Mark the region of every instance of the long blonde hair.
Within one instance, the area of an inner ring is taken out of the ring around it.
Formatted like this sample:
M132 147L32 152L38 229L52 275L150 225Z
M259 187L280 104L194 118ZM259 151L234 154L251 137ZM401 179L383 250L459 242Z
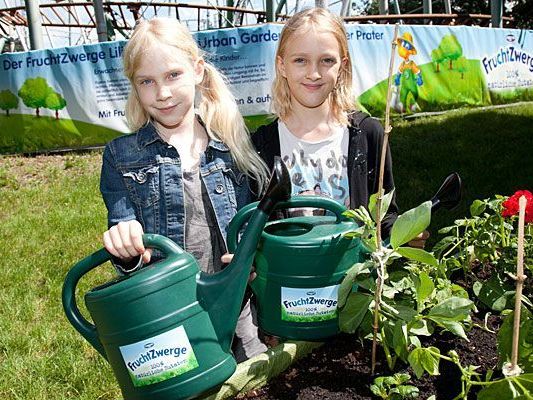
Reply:
M227 145L238 168L256 181L260 190L264 187L268 178L268 174L266 165L253 148L250 138L250 134L239 111L233 95L229 89L224 76L212 65L205 61L203 81L196 87L200 94L197 106L198 112L204 123L207 133L210 138L221 141ZM136 27L124 50L123 56L124 64L124 73L132 85L126 105L126 116L129 128L133 131L137 131L150 121L150 116L142 107L133 84L134 73L138 69L147 48L157 42L174 47L189 56L192 62L203 58L203 54L190 33L178 20L167 18L155 18L150 20L140 22Z
M352 85L352 64L347 41L347 34L342 19L336 15L323 8L310 8L297 13L290 18L283 28L276 53L276 61L279 57L284 58L287 46L293 35L304 32L310 28L320 32L328 32L333 34L337 40L339 46L341 59L347 60L341 66L335 89L330 93L330 100L332 115L340 123L346 125L348 121L347 115L356 108ZM274 111L283 121L291 114L291 94L287 79L282 75L277 62L276 63L276 75L272 86Z

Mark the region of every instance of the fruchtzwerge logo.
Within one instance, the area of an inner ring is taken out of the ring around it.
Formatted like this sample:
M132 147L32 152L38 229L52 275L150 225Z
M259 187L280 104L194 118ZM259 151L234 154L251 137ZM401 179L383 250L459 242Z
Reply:
M482 64L484 68L486 74L488 74L498 67L502 65L510 63L521 64L526 65L531 73L533 70L533 56L522 50L513 46L506 47L501 47L497 53L489 57L484 57L482 60Z
M283 304L287 310L291 308L308 305L322 305L328 308L336 307L338 302L335 300L324 298L317 298L313 296L308 297L303 297L297 300L290 301L286 300L283 301Z
M127 365L129 369L133 372L139 367L145 363L156 359L161 357L168 356L173 356L177 358L187 355L187 347L173 347L175 348L153 349L147 351L147 352L140 354L136 360L128 362ZM146 343L145 347L149 346L153 347L155 345L152 343Z

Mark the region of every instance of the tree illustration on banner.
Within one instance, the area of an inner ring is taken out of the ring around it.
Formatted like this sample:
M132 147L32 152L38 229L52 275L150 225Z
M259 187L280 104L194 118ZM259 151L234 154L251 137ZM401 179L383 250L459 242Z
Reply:
M9 110L12 109L16 109L18 105L19 101L19 98L13 93L9 90L5 89L7 90L4 90L0 91L0 109L6 111L6 115L9 116Z
M462 56L458 58L456 62L456 67L457 71L461 74L461 79L464 79L464 75L467 70L468 70L467 65L467 61L465 57L463 56Z
M27 107L34 108L36 109L36 116L39 117L40 116L39 109L46 106L46 99L51 92L54 90L50 87L45 79L41 77L37 77L35 78L28 78L24 83L20 89L18 93L19 96Z
M453 68L453 61L458 60L463 54L462 47L455 35L450 34L444 36L438 48L442 52L444 59L449 61L449 69L452 70Z
M440 64L444 62L445 60L444 56L442 52L438 47L431 52L431 56L432 60L434 63L436 68L435 71L436 73L440 72Z
M52 93L49 93L45 100L45 107L47 108L55 111L55 117L57 121L59 118L59 110L63 109L66 105L67 104L65 99L59 93L55 92L50 92Z

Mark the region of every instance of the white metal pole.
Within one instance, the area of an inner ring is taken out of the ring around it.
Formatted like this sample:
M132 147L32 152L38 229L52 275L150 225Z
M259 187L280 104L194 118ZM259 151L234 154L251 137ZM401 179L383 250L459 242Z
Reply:
M98 39L99 42L104 42L108 40L106 23L104 15L103 4L102 0L93 0L93 5L95 13L96 26Z
M44 47L43 43L42 34L42 30L41 17L39 7L39 0L25 0L25 4L30 40L30 45L32 50L40 49Z

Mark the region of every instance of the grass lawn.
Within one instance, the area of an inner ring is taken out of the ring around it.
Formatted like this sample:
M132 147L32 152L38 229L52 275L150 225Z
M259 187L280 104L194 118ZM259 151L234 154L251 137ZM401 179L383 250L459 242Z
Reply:
M74 263L101 247L101 234L106 227L105 209L98 190L98 184L101 152L74 155L0 158L0 242L4 251L0 263L0 328L0 398L5 399L43 400L64 399L119 399L120 391L106 362L67 322L61 306L61 288L66 273ZM496 193L508 195L519 189L533 189L533 103L504 109L459 111L440 116L394 123L391 141L399 205L404 210L414 206L430 197L447 174L453 171L459 172L465 182L465 200L455 212L439 211L432 224L433 238L437 229L466 214L472 199L491 197ZM106 266L94 271L82 280L79 289L81 294L100 283L109 280L113 274L112 267ZM81 295L78 300L82 309L83 300Z
M455 211L440 210L434 216L430 230L434 240L438 229L452 223L454 219L467 215L471 203L476 199L490 198L495 194L510 195L519 189L533 190L533 102L522 105L488 110L462 110L441 115L394 123L391 135L391 149L393 157L393 167L400 209L405 210L415 206L431 197L449 173L458 172L464 183L464 200Z
M107 364L71 327L64 316L61 303L61 288L66 273L72 264L100 247L100 237L106 225L105 210L98 191L98 167L101 156L98 152L84 155L28 158L6 157L0 160L0 242L4 250L0 266L2 277L0 284L0 390L1 399L120 399L120 393ZM110 277L111 273L101 273L97 278L94 274L83 280L80 289L82 293Z

